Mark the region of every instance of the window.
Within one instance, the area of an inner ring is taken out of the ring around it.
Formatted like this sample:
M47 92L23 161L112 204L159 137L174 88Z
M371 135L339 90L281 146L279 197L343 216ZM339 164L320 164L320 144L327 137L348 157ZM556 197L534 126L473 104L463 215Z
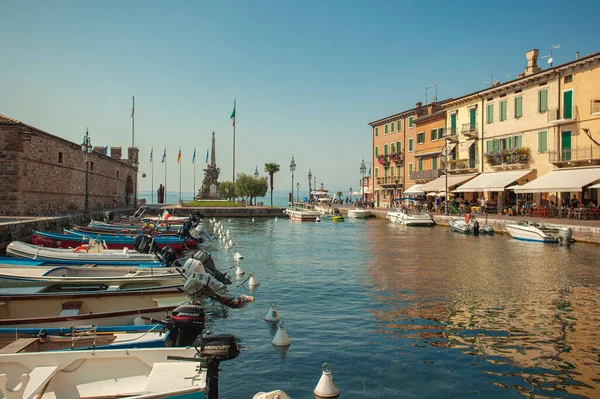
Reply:
M379 169L377 166L374 170L374 177L378 177L378 173L379 175L378 171Z
M433 157L432 158L432 170L434 170L438 169L438 158L439 157L435 156Z
M408 128L413 128L413 116L410 116L408 120Z
M440 127L442 128L438 128L438 137L441 138L445 137L445 132L446 134L445 127Z
M394 166L391 166L390 169L390 176L392 176L393 178L394 174Z
M414 146L413 143L413 138L410 138L408 141L408 150L409 152L413 152L414 148L412 147Z
M409 173L413 171L413 163L411 163L413 162L409 163Z
M384 155L388 155L388 144L385 144L384 147Z
M486 109L486 123L489 124L493 123L493 114L494 104L487 104Z
M398 141L396 147L398 153L401 153L402 149L402 142L400 141Z
M384 127L384 134L387 135L388 133L388 124L385 124Z
M379 127L375 127L375 137L379 137L378 128Z
M451 115L451 130L450 134L452 135L456 135L457 133L457 115L458 114L454 113L452 114Z
M548 89L543 89L538 91L538 112L542 113L547 111L548 109Z
M394 133L395 123L393 122L391 123L390 124L390 129L391 133Z
M62 164L63 162L63 154L62 152L58 152L58 163Z
M378 157L379 153L378 148L378 146L375 146L375 157Z
M564 83L568 83L572 82L573 78L573 75L566 75L564 78Z
M390 150L392 154L396 152L395 149L395 145L396 144L392 143L390 145Z
M539 131L538 134L538 153L546 153L548 148L547 141L547 131Z
M417 135L417 143L420 144L424 143L425 141L425 133L423 132L419 132Z
M432 129L430 134L431 140L432 141L438 140L438 129Z
M402 119L400 120L398 120L397 125L397 131L400 132L402 131Z
M418 170L421 171L423 170L423 159L424 158L420 157L418 159Z
M520 118L522 115L522 100L523 100L522 96L520 96L514 98L514 117L516 118Z
M499 120L502 121L506 120L507 118L507 102L508 101L504 100L499 103Z

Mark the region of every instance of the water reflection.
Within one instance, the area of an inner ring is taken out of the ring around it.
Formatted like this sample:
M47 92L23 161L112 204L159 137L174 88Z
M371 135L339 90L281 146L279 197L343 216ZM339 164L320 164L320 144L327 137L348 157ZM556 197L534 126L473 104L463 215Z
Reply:
M600 321L598 308L599 286L595 248L586 248L580 251L557 246L518 242L502 236L490 237L463 236L441 228L423 230L388 224L384 226L371 225L369 249L371 256L367 272L373 290L372 297L375 305L371 311L377 322L374 332L404 341L403 350L422 347L451 348L471 357L470 363L491 385L531 395L599 397L597 385L600 377L598 338Z

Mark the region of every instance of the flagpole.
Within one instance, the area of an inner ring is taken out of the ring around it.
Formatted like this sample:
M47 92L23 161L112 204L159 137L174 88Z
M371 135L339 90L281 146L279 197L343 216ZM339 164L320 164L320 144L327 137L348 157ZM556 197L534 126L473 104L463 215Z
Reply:
M194 150L193 163L194 167L194 171L193 178L194 178L193 185L193 196L192 200L195 200L196 193L195 186L196 167L195 163L196 147Z
M236 114L235 116L236 108L236 99L234 99L234 105L233 124L233 173L232 182L235 183L235 152L236 148L235 144L236 128Z
M155 203L153 201L154 188L153 190L153 166L154 158L152 155L151 164L151 203ZM153 146L152 148L152 154L153 152Z
M181 187L182 180L181 173L181 164L182 166L181 159L181 148L179 154L178 158L178 162L180 166L180 177L179 194L179 200L180 204L182 202Z
M164 162L165 166L165 178L164 195L164 203L167 204L167 169L166 152L166 146L165 149L165 158Z
M135 115L134 117L135 101L134 96L132 96L132 113L131 117L132 121L132 149L135 149L134 138L134 125ZM138 192L138 171L136 167L135 191L134 206L137 206ZM139 164L138 159L134 160L134 169L137 163L139 166ZM139 152L137 156L139 159Z

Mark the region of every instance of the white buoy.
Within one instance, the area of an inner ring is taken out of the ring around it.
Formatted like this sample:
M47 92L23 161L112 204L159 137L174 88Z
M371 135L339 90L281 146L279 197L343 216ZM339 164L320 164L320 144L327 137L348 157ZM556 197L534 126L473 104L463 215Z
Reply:
M253 274L251 274L249 280L248 279L248 284L250 287L254 287L259 285L259 282L255 279Z
M243 256L236 250L234 253L234 259L239 260L239 259L243 259Z
M256 221L254 220L256 219L252 218L252 222Z
M276 218L275 216L275 222L279 221L278 220L277 216Z
M228 222L231 222L231 220L232 219L228 218Z
M276 304L275 302L271 302L269 310L264 320L268 322L278 322L280 319L276 309Z
M273 340L272 339L272 344L276 346L288 346L291 344L291 340L290 340L284 327L284 324L282 320L279 325L279 328Z
M236 276L240 276L245 274L245 272L238 264L236 267L236 272L235 270Z
M229 228L226 232L226 236L229 237L230 235L230 233Z
M230 247L233 246L233 242L230 238L228 242L228 243Z
M317 223L322 221L320 219L317 215L317 219L316 217L315 222L317 222Z
M252 399L291 399L284 391L278 390L274 390L276 391L265 392L261 391L254 395Z
M316 387L313 392L315 396L325 398L335 398L339 396L340 392L336 385L331 373L331 363L324 363L322 367L322 375Z

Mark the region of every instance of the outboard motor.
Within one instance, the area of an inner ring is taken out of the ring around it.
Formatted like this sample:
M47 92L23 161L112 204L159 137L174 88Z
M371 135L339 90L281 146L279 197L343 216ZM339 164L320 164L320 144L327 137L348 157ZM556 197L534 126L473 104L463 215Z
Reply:
M177 255L175 251L175 250L168 246L164 246L160 251L160 255L159 256L161 260L165 263L170 266L178 266L180 265L177 259Z
M192 304L185 304L179 306L173 310L171 316L165 320L164 325L170 330L170 334L166 346L173 347L178 347L195 346L199 345L199 339L205 327L205 313L203 309L200 305Z
M151 254L149 253L159 254L161 250L157 243L156 243L151 235L139 235L135 240L134 244L134 248L137 252L145 254Z
M104 222L108 223L114 219L114 213L110 211L105 211L103 217Z
M220 282L224 284L230 284L232 283L228 276L217 269L213 260L211 254L203 250L199 250L193 255L193 259L200 261L208 273L212 275Z
M201 236L194 236L190 234L190 230L193 228L191 220L187 220L179 229L176 235L181 238L184 239L192 239L199 243L203 242L203 240Z
M558 233L558 239L561 244L566 244L574 242L572 229L568 227L560 227Z

